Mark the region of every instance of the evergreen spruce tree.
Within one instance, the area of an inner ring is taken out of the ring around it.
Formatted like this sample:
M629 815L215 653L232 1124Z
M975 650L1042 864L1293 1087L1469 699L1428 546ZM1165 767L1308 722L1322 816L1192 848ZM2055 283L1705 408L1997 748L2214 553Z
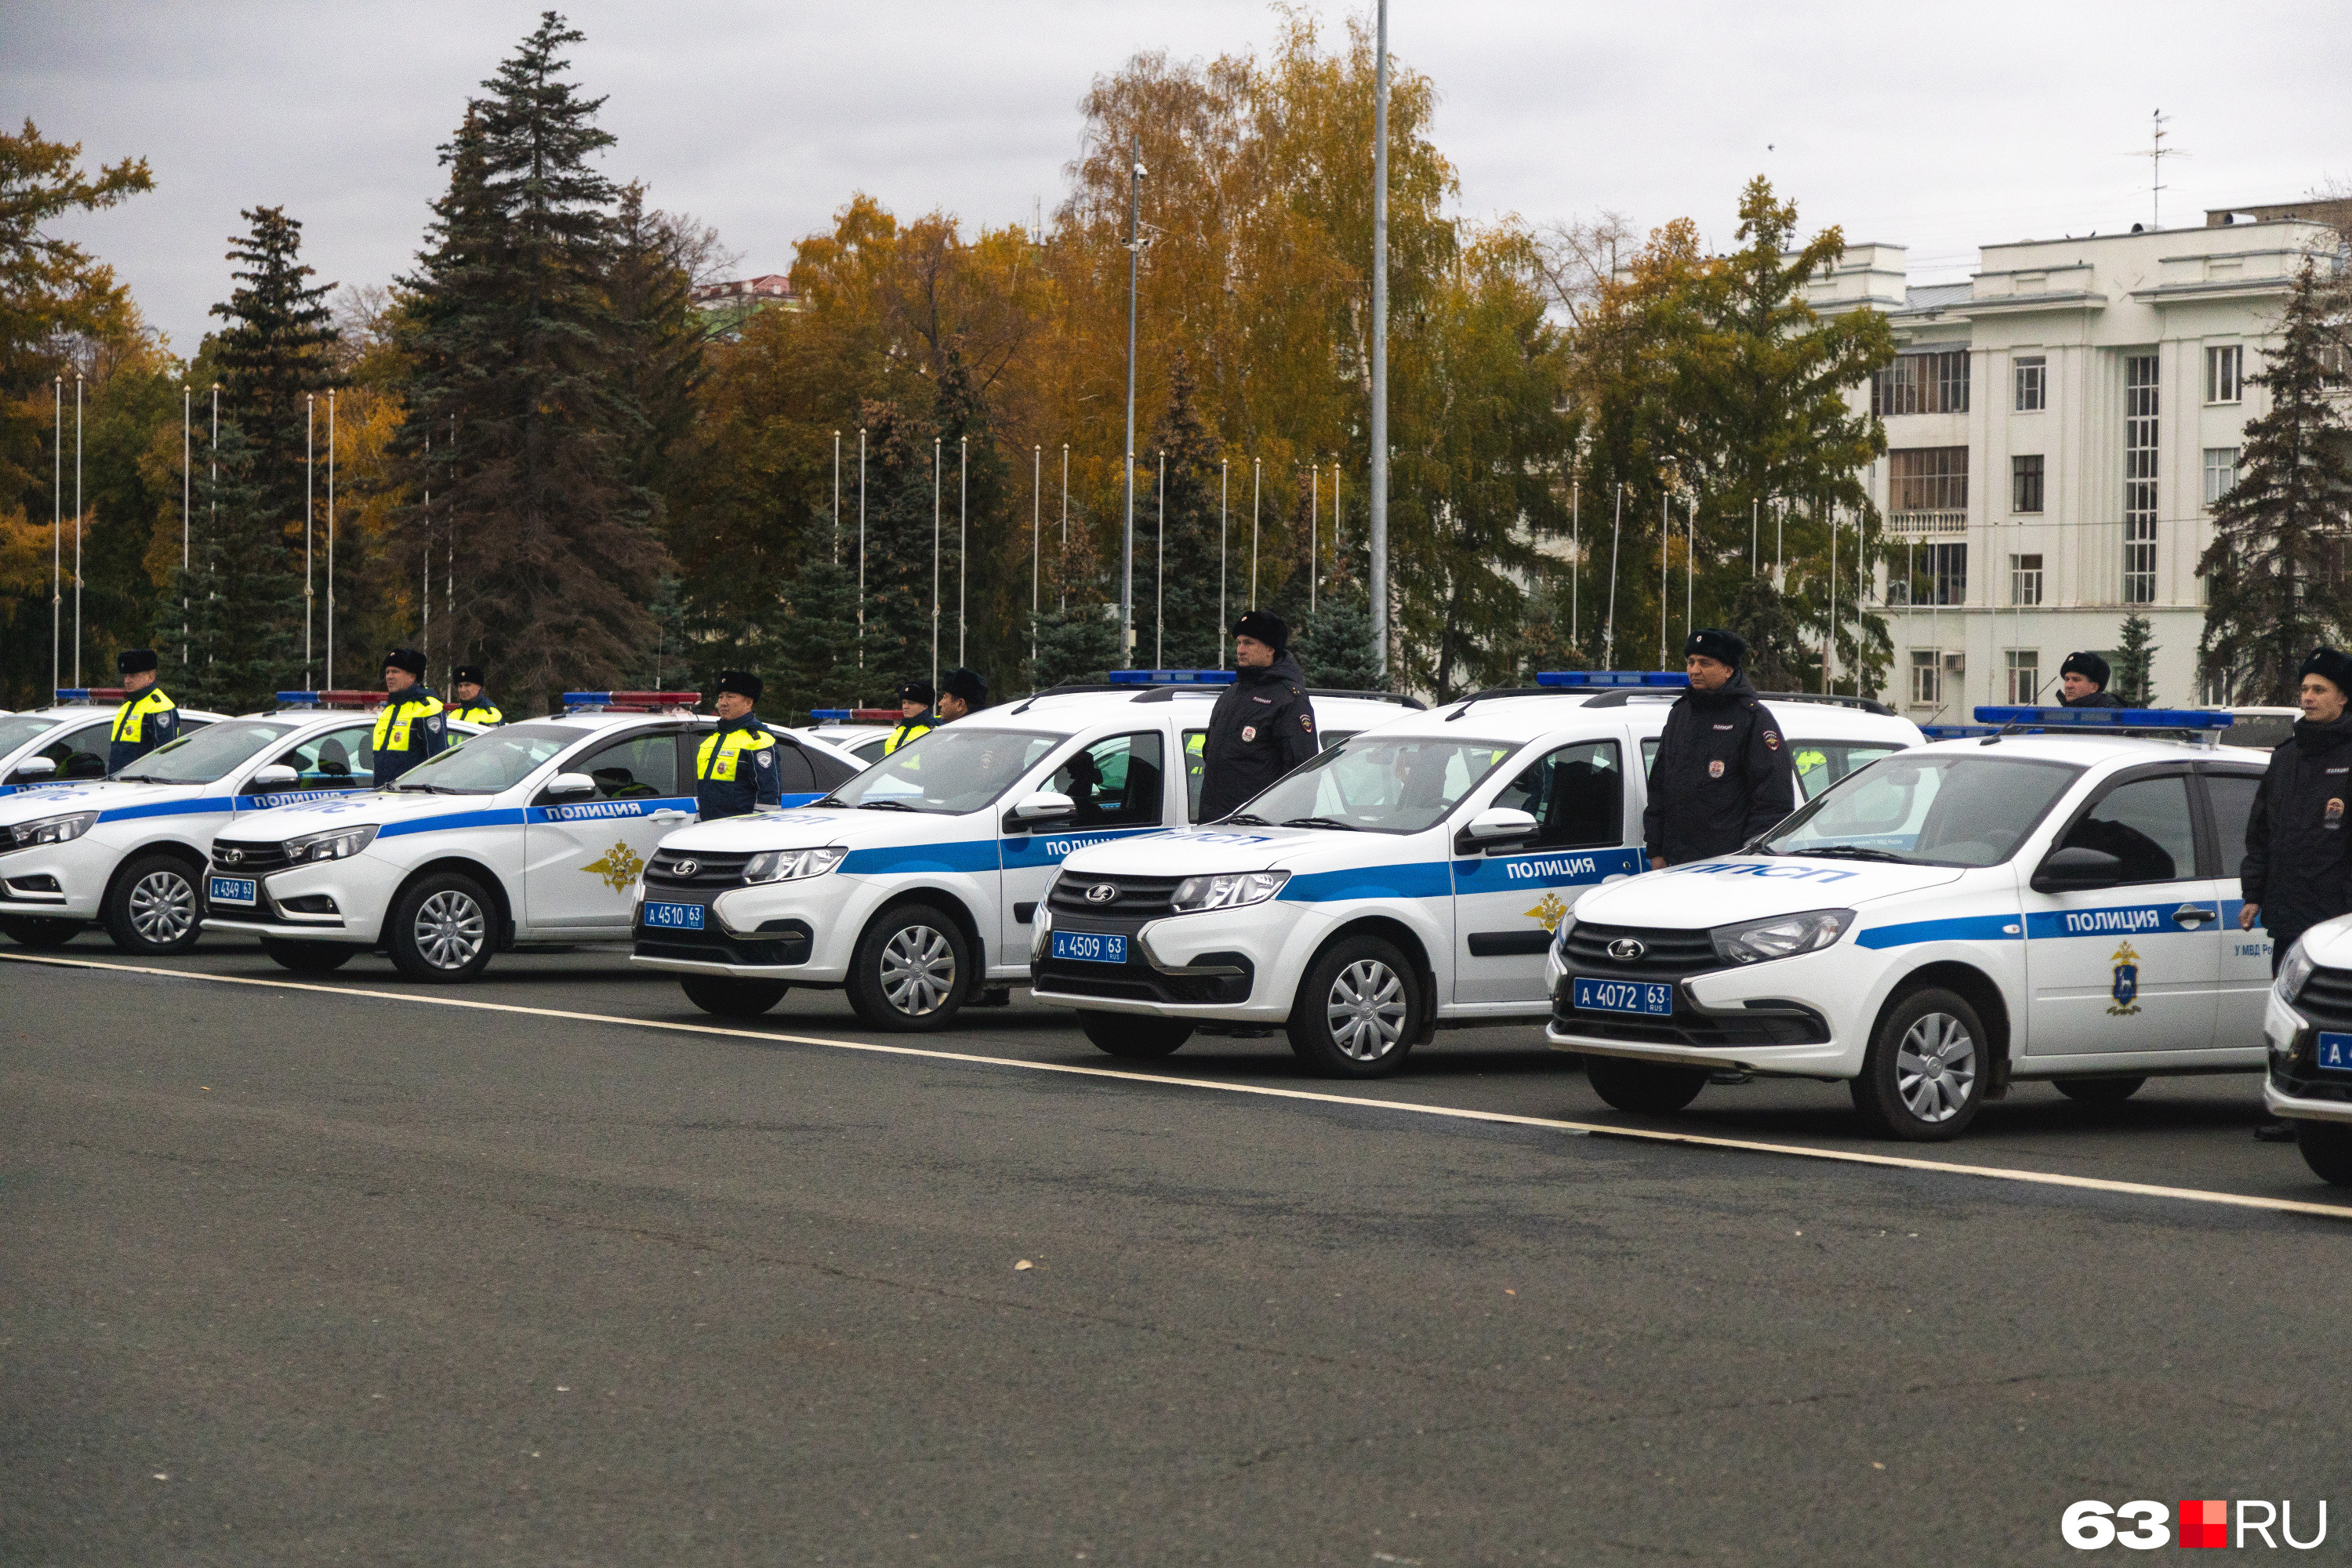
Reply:
M1785 596L1767 575L1759 572L1738 585L1732 595L1729 624L1748 645L1744 671L1759 690L1791 692L1809 690L1820 664L1817 647L1808 646L1805 630Z
M1092 530L1083 510L1075 515L1066 545L1057 539L1048 558L1046 605L1035 620L1036 655L1029 668L1027 685L1034 690L1066 683L1101 682L1118 659L1118 626L1100 559L1092 543Z
M278 531L256 477L257 457L238 422L224 417L216 450L198 471L188 567L173 571L157 605L152 641L163 663L161 681L181 705L242 712L269 706L276 692L302 685L300 646L302 605L299 580L284 571L277 546Z
M2200 561L2199 573L2208 580L2208 608L2199 650L2200 669L2225 681L2232 702L2293 705L2299 666L2313 647L2352 636L2352 578L2335 569L2352 513L2352 433L2326 385L2327 353L2344 327L2332 312L2328 289L2307 258L2287 300L2278 344L2263 373L2246 378L2270 391L2271 411L2245 426L2237 484L2214 508L2215 538Z
M1202 423L1196 403L1197 384L1185 356L1180 352L1172 367L1170 401L1152 436L1153 449L1166 458L1164 539L1153 542L1154 594L1139 593L1139 639L1146 647L1157 647L1162 666L1176 668L1218 668L1225 637L1219 616L1219 443ZM1139 578L1143 566L1142 542L1139 539ZM1152 521L1162 521L1156 497ZM1156 634L1164 624L1164 640Z
M1026 637L1013 641L1013 632L1025 626L1029 584L1025 549L1016 564L1013 546L1026 530L1015 527L1011 513L1011 473L984 396L971 374L960 345L950 342L946 352L935 406L935 423L941 444L941 668L964 662L984 672L994 688L1009 678L1027 656ZM959 606L966 625L962 658L957 658Z
M606 279L607 302L619 328L614 367L635 420L623 434L621 469L626 493L622 510L660 528L661 496L670 481L673 455L687 438L697 415L697 394L705 377L706 327L691 301L692 281L679 228L667 215L645 207L645 186L634 182L620 191L614 227L614 253Z
M2122 624L2111 673L2113 677L2108 689L2131 708L2149 708L2157 705L2152 679L2154 656L2159 649L2150 642L2153 626L2146 616L2136 613L2127 616Z
M822 515L812 519L803 545L803 565L785 589L775 622L762 631L763 671L770 691L762 700L772 712L803 714L817 707L856 706L866 693L857 660L857 594L854 564L834 561L831 552L832 519Z
M932 676L934 538L934 453L930 431L890 402L867 402L862 418L868 434L865 655L866 691L886 697L889 706L902 684ZM941 646L942 668L952 664L952 640ZM939 567L941 596L950 590L943 559ZM852 583L856 579L855 561L849 563ZM939 493L944 508L944 474Z
M1327 596L1293 637L1291 650L1311 687L1351 690L1384 690L1387 683L1378 669L1368 599L1353 584Z
M211 353L221 382L224 408L238 423L252 458L251 480L264 515L278 522L279 536L270 554L281 569L299 573L306 493L305 455L311 438L309 395L324 392L335 378L331 352L338 340L325 300L334 284L308 284L315 270L299 260L302 225L277 206L241 211L252 230L244 238L232 238L228 258L244 265L231 275L238 283L228 300L209 309L227 322L212 342ZM321 405L315 449L322 466L325 446Z

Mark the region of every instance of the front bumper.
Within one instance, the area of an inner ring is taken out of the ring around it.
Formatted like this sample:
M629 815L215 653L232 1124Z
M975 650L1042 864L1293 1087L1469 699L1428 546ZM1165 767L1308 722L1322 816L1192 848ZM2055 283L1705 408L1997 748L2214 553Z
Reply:
M813 985L840 984L845 978L861 920L852 907L864 879L828 875L798 881L717 888L641 884L632 919L631 963L657 971L784 980ZM646 926L643 911L646 900L697 905L704 911L701 930Z
M1861 1072L1875 984L1848 972L1859 950L1843 942L1816 953L1673 977L1674 1012L1669 1017L1576 1010L1570 980L1556 945L1547 958L1546 975L1553 1006L1544 1035L1554 1049L1772 1076L1850 1079Z
M364 853L348 858L247 874L257 884L257 900L251 906L213 903L209 895L212 877L240 875L240 868L215 864L208 868L204 882L207 929L371 946L378 943L388 908L406 873L401 868Z
M81 837L60 844L44 845L0 855L0 916L16 915L91 920L99 916L110 879L125 853L118 845L94 840L95 833L85 833Z
M1039 908L1033 921L1031 994L1034 1000L1097 1011L1273 1026L1286 1020L1304 963L1333 923L1307 906L1276 900L1235 910L1131 917ZM1051 936L1057 926L1064 931L1128 936L1127 959L1120 964L1052 959Z
M2264 1020L2267 1069L2263 1099L2266 1110L2276 1118L2352 1123L2352 1075L2324 1075L2315 1068L2318 1024L2273 994L2266 1002Z

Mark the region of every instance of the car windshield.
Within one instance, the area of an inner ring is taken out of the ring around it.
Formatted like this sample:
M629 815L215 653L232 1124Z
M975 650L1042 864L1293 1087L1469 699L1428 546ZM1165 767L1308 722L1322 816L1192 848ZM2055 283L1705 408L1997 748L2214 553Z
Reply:
M18 714L0 718L0 755L5 755L31 740L64 723L64 720L28 714Z
M2004 862L2083 770L2072 765L2024 758L1905 752L1882 759L1834 784L1774 831L1761 845L1768 853L1890 860L1914 864L1977 867Z
M958 814L978 810L992 803L1067 738L1062 735L988 728L960 728L950 723L919 737L839 788L823 803L880 810L900 809L938 814Z
M115 777L124 780L172 784L209 784L216 781L291 731L294 725L260 721L239 720L216 722L160 748L143 757Z
M2220 732L2221 742L2231 746L2259 749L2274 749L2292 738L2297 716L2286 714L2237 713L2230 725Z
M497 794L511 788L563 751L588 737L583 729L564 725L527 723L504 726L470 738L404 773L391 787L395 790L470 795Z
M1324 752L1245 804L1232 820L1246 818L1264 825L1293 825L1403 834L1420 832L1444 819L1475 785L1517 749L1517 742L1381 736L1372 731Z

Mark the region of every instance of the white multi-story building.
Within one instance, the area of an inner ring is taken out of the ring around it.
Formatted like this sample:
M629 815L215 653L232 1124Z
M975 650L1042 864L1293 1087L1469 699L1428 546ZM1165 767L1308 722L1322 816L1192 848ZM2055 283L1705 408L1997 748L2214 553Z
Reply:
M1887 616L1895 648L1888 694L1917 720L1964 721L1975 704L2030 701L2053 689L2059 662L2073 649L2115 650L2125 616L2142 613L2153 626L2155 693L2160 703L2187 706L2210 699L2195 666L2205 595L2195 565L2212 535L2210 504L2234 482L2244 425L2268 407L2263 389L2247 384L2275 337L2283 300L2305 254L2335 250L2336 232L2306 218L2248 221L2216 213L2208 226L1986 247L1969 282L1909 287L1902 246L1859 244L1810 287L1812 305L1826 315L1869 305L1888 314L1899 358L1856 395L1884 417L1890 452L1867 476L1895 562L1877 574L1874 610Z

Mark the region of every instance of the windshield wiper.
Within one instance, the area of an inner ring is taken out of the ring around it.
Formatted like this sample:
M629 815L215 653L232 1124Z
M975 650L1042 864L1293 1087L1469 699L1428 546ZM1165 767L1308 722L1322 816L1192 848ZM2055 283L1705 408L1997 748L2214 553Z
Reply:
M807 803L802 809L812 808L848 808L847 804L836 795L828 795L820 799Z
M417 793L451 794L465 793L448 786L440 786L426 783L409 783L397 781L385 787L394 793Z
M917 812L919 808L896 800L870 800L860 802L857 808L862 809L887 810L906 812Z
M1281 826L1315 827L1350 831L1360 830L1357 826L1327 816L1313 816L1286 820Z
M1223 823L1250 826L1271 826L1265 819L1250 814L1237 813L1220 820Z
M1909 865L1915 863L1905 856L1883 849L1848 845L1833 845L1825 847L1808 847L1787 851L1801 857L1848 858Z

